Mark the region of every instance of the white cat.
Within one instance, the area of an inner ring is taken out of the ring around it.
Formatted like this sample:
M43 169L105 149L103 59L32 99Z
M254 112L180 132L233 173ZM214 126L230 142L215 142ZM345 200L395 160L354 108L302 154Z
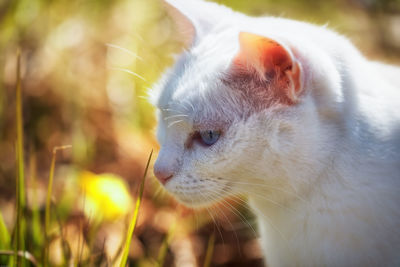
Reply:
M325 28L282 18L252 18L213 3L197 0L168 0L169 9L190 49L181 55L173 68L166 72L154 93L154 101L158 109L158 140L162 146L153 171L169 192L185 205L196 207L211 205L230 195L246 194L257 217L266 261L269 266L400 266L400 69L382 64L371 62L364 58L347 39Z

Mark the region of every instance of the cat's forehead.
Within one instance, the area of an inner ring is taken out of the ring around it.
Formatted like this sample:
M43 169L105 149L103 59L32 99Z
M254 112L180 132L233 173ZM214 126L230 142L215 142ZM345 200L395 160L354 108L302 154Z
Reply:
M222 29L218 28L197 40L189 50L185 50L179 57L173 69L168 75L171 76L170 79L177 79L182 83L187 83L191 81L200 81L202 76L211 76L222 70L227 68L235 55L239 48L238 37L239 30L231 27L227 27Z
M182 54L174 67L166 75L158 92L157 107L161 110L168 111L164 114L170 114L174 110L178 112L193 115L201 110L205 111L210 104L210 98L218 97L219 91L221 88L220 84L221 78L225 75L230 65L235 53L235 46L228 47L224 46L219 42L210 36L204 40L192 49Z

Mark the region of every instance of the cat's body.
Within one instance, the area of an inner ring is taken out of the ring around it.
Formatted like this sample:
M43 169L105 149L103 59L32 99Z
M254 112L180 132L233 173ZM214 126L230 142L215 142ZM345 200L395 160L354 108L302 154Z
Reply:
M280 18L250 18L211 3L183 1L169 1L186 16L180 22L191 34L189 41L191 49L183 54L174 67L163 78L156 95L156 104L160 110L158 137L161 144L161 150L155 166L155 174L178 200L189 206L203 206L212 204L229 195L246 194L257 217L264 251L269 266L400 266L400 68L368 61L344 38L322 27ZM209 9L214 11L205 17ZM203 136L207 130L210 136Z

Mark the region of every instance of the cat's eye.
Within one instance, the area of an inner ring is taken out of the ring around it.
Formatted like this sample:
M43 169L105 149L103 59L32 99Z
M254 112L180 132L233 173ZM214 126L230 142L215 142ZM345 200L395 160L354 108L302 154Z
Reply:
M200 131L199 134L202 142L206 145L210 146L217 142L221 134L221 132L216 130L208 130L204 131Z

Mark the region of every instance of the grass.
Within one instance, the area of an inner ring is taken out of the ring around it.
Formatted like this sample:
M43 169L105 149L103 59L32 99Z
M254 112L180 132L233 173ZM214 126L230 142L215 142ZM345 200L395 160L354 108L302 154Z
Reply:
M209 267L211 264L211 262L214 250L215 240L215 234L213 233L210 237L208 242L206 254L203 267Z
M125 267L126 265L129 253L130 247L131 242L133 234L137 221L140 206L143 195L145 179L147 174L148 169L151 159L153 152L154 151L151 151L146 166L143 178L140 186L138 198L137 197L135 208L132 219L130 223L128 231L126 236L125 237L125 244L123 248L121 261L119 266L121 267Z
M50 236L52 219L52 193L57 152L71 147L70 145L64 146L58 146L53 149L48 181L45 206L44 231L44 244L38 239L37 235L40 234L40 214L37 206L33 205L31 223L32 225L34 250L42 251L41 262L38 262L34 255L33 255L25 249L28 239L26 225L27 225L25 213L26 206L25 187L25 180L24 143L23 112L21 76L21 52L17 51L16 88L16 140L15 144L16 156L16 220L12 240L1 213L0 214L0 256L5 257L9 257L8 266L28 266L28 264L36 266L49 266L50 242L52 237ZM140 205L143 197L144 185L153 152L152 150L148 159L143 177L140 185L139 192L132 218L126 235L124 244L121 247L122 258L121 256L120 266L126 266L128 259L131 242L139 214ZM36 161L33 150L31 150L30 165L30 172L32 185L36 188ZM70 253L65 253L65 240L62 233L63 227L58 215L56 215L62 241L64 263L67 264L71 256ZM83 242L78 253L79 257L75 265L80 266L85 265L82 260ZM164 255L168 248L161 248L161 251L165 250ZM80 219L80 225L82 229L82 222Z
M26 220L24 213L26 204L25 193L25 171L23 138L24 136L23 125L21 73L21 52L17 51L17 68L16 72L17 76L16 93L16 125L17 139L15 144L16 150L16 163L17 167L16 178L16 212L17 216L14 233L14 250L7 250L10 246L10 236L0 212L0 255L11 257L8 262L10 266L27 266L27 261L36 266L39 264L33 255L25 250L26 240ZM70 148L70 144L65 146L58 146L53 148L48 182L45 209L44 231L45 235L45 241L43 249L42 262L40 265L49 266L49 254L51 214L51 202L56 160L58 151ZM122 256L120 266L126 266L132 237L136 224L139 213L140 206L143 195L145 180L153 152L152 150L148 159L143 177L141 182L134 212L125 239L125 243L122 249ZM31 176L33 183L36 183L35 172L36 163L32 155L31 166ZM81 265L81 258L83 247L79 254L79 259L77 265ZM57 217L61 233L62 225ZM38 219L33 218L33 222L38 223ZM63 238L63 249L65 242Z
M48 186L46 199L45 218L45 244L43 262L44 262L44 266L47 266L49 253L48 251L50 226L50 222L51 202L52 191L54 175L57 151L66 149L71 148L71 145L67 145L65 146L59 146L54 148L52 154L52 159L50 168Z
M161 246L159 250L157 261L157 265L160 267L164 266L164 264L168 249L170 243L175 233L177 226L178 222L176 221L175 221L169 230L166 236L163 241Z
M31 264L35 266L37 266L39 265L35 258L32 254L27 251L18 251L16 256L17 256L18 259L23 259L25 262L25 260L30 261ZM4 255L15 256L15 252L11 250L0 250L0 255ZM17 266L18 264L19 260L18 262L17 260Z
M38 194L37 171L37 167L36 156L31 146L30 153L29 166L30 182L32 190L32 204L31 202L32 214L31 220L32 242L34 247L34 251L32 251L34 255L40 255L42 252L40 248L42 248L44 239L41 227L41 223L40 208L38 202Z
M32 266L49 266L49 257L50 229L52 208L51 201L57 152L71 147L70 145L53 147L52 157L49 174L45 207L45 215L44 226L45 240L42 257L42 263L39 263L31 253L25 250L26 240L27 235L26 230L26 220L24 212L26 207L25 188L25 179L24 144L23 140L24 135L23 124L21 73L21 53L18 49L17 55L16 84L16 140L15 144L16 152L16 214L17 216L15 224L13 239L13 247L11 244L11 238L0 211L0 256L5 256L9 257L8 266L27 266L28 260ZM139 193L132 219L126 236L126 240L122 250L122 258L120 266L125 266L127 262L132 237L136 224L139 213L140 204L143 196L145 178L146 178L153 151L151 151L147 163L142 181L139 189ZM35 186L36 182L36 161L34 156L31 156L30 166L31 168L30 172L33 185ZM33 231L36 232L40 229L40 218L38 218L38 211L36 207L36 214L34 209L33 214L32 222L38 224ZM83 247L79 254L79 259L76 265L81 265L81 258ZM60 232L62 232L62 225L57 215ZM61 239L64 251L65 240ZM41 242L35 242L39 247ZM8 250L11 246L14 250Z
M25 185L24 162L24 145L23 139L24 135L23 126L22 92L21 79L21 52L19 49L17 53L16 86L16 127L17 133L16 150L17 168L16 191L16 197L17 203L16 207L17 219L14 242L15 242L14 254L14 258L16 262L17 266L25 266L25 261L23 258L21 263L20 261L20 257L18 257L18 251L25 251L25 236L26 224L24 215L25 205Z
M10 242L10 236L5 224L3 217L0 211L0 249L5 249L9 248Z
M29 165L30 181L32 185L33 195L30 212L31 216L27 216L27 208L25 186L24 137L21 73L21 53L19 50L17 55L16 84L16 139L15 143L16 159L16 219L13 234L10 235L0 211L0 265L7 262L7 266L50 266L50 252L50 246L55 238L60 238L62 254L63 266L70 264L73 257L70 245L65 238L63 229L64 225L52 200L54 176L58 151L72 147L68 146L58 146L53 148L48 180L44 214L44 227L42 228L40 209L37 202L36 159L34 149L30 150ZM78 256L75 260L74 266L91 266L103 263L117 263L120 257L119 266L123 267L127 266L132 237L134 233L138 218L144 190L144 186L153 153L151 150L139 188L136 202L127 232L116 256L111 259L104 257L104 243L100 253L92 250L92 243L99 228L89 225L90 218L86 220L86 228L90 227L89 231L83 229L85 219L79 219L79 230L84 236L84 231L88 231L91 235L80 238L78 248ZM159 249L157 260L153 259L148 259L159 266L163 266L168 252L169 245L176 231L178 222L175 222L170 228ZM211 236L208 246L205 266L210 266L215 237ZM89 244L89 257L83 256L84 244ZM51 227L56 219L58 229L55 236Z

